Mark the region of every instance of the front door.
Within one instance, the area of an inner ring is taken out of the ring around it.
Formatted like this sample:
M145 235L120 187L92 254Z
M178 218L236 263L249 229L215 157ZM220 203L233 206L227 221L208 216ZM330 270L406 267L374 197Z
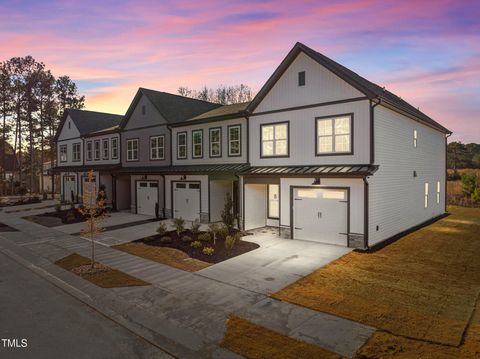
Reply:
M151 216L155 216L155 208L158 201L158 182L154 181L137 181L137 213Z
M200 182L174 182L174 218L182 218L191 221L200 220Z
M295 239L302 239L340 245L347 246L348 216L348 191L345 189L339 189L317 188L293 188L293 199L293 235Z
M63 179L63 190L64 188L63 197L64 201L71 202L75 202L76 193L75 182L75 176L64 176Z

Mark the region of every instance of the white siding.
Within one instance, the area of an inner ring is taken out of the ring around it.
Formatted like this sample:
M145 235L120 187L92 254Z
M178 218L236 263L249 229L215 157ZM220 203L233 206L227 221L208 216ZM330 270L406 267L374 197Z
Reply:
M321 187L350 187L350 232L361 234L364 234L364 184L362 179L321 178ZM281 185L280 190L281 212L280 214L281 226L290 226L290 213L291 209L290 202L290 192L291 186L311 186L315 178L282 178L280 181Z
M382 106L377 106L374 113L375 163L379 165L379 169L369 180L369 242L370 246L432 218L444 213L445 203L445 135ZM424 208L424 190L426 181L429 183L429 195L428 208ZM437 180L441 183L440 203L436 204L436 192ZM416 128L418 135L418 144L416 149L413 145L413 132ZM415 170L418 177L412 176Z
M116 164L120 163L120 155L121 151L120 146L121 146L120 141L120 135L118 133L110 134L101 136L89 137L84 139L83 155L85 159L85 166L92 165L97 165ZM118 150L117 155L117 159L112 159L112 154L111 139L113 138L117 138L117 146ZM103 140L108 138L109 148L109 159L103 159ZM95 160L94 154L95 150L94 148L94 144L96 140L100 141L100 160ZM92 143L92 160L89 161L87 158L87 143L91 141Z
M223 164L228 163L247 163L247 132L246 119L243 118L229 120L212 122L197 125L177 127L172 129L172 161L173 165ZM228 126L236 125L241 124L241 156L229 157L228 154ZM210 158L209 153L210 148L209 135L209 128L221 127L222 131L222 146L221 150L222 156ZM203 129L203 158L192 158L192 130ZM177 159L177 132L187 132L187 159Z
M187 175L185 181L196 181L201 183L201 213L208 213L208 198L209 194L208 187L208 175ZM171 185L172 181L181 181L180 179L181 175L166 175L165 178L165 197L166 201L165 204L165 208L171 210L171 205L172 201L171 194Z
M254 166L308 165L337 164L364 164L370 162L370 115L369 100L358 101L293 111L281 112L250 117L249 129L250 137L250 163ZM316 156L315 142L316 144L315 118L346 113L353 113L353 155ZM260 124L265 123L278 122L289 121L290 132L289 136L290 156L285 158L260 158Z
M58 141L71 139L80 137L80 133L74 123L70 116L71 115L68 115L64 124L58 137Z
M210 221L213 222L221 221L221 212L223 211L225 200L226 194L228 193L232 194L232 182L227 180L210 180Z
M302 52L300 53L257 107L254 112L260 112L285 108L346 99L365 96L363 94ZM305 86L298 86L298 72L305 71L306 77L306 82Z

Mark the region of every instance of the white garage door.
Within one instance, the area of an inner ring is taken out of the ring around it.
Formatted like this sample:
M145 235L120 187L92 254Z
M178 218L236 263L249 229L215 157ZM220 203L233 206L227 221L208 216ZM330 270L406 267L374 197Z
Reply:
M158 201L158 182L150 181L137 181L137 213L146 215L155 216L155 206Z
M73 197L76 195L75 182L75 176L64 176L63 178L64 184L63 182L64 188L63 186L64 192L64 200L69 202L72 201L72 194L73 192ZM75 199L74 197L73 202Z
M173 194L174 208L174 218L182 218L191 221L200 220L200 182L174 182L174 190Z
M346 189L299 188L294 188L293 199L294 199L293 210L293 218L294 238L309 240L339 245L347 246L348 216L348 201Z

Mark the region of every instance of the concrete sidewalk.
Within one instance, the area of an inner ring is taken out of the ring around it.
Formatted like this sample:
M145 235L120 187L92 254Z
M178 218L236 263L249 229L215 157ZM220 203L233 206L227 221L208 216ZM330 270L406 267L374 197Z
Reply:
M89 242L21 219L15 216L0 214L0 221L23 232L1 233L0 250L6 254L35 267L42 273L63 286L107 315L178 356L187 358L210 357L221 358L238 357L218 346L225 333L225 320L233 313L280 332L317 345L348 357L352 356L356 351L371 335L375 329L358 323L275 300L247 286L242 287L228 282L228 277L221 280L199 273L190 273L124 253L105 246L97 245L97 260L140 279L150 282L153 286L110 289L101 289L56 266L53 262L73 252L88 256L90 251ZM268 256L268 244L264 243L260 256ZM286 264L278 263L277 269Z

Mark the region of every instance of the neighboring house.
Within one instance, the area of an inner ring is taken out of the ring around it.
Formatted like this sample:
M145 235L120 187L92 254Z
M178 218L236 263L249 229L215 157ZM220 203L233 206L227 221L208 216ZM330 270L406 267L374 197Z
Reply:
M96 190L104 185L107 196L107 204L115 206L114 199L115 185L111 171L120 166L120 139L118 131L122 116L112 114L89 111L69 109L65 111L55 138L57 146L57 166L53 169L60 174L60 192L63 200L77 202L81 200L88 170L94 170Z
M245 231L270 225L277 227L281 236L365 249L369 248L438 217L446 213L446 138L451 132L400 98L303 44L297 43L251 102L224 106L171 94L140 88L120 124L120 116L79 111L67 113L58 134L59 168L63 170L62 193L80 193L81 177L88 168L95 168L99 182L106 185L114 208L152 216L158 211L159 216L214 222L220 220L226 194L230 192L234 201L234 211ZM119 158L112 158L112 142L116 138L119 142ZM80 157L71 158L74 144L80 147Z
M172 167L172 139L170 127L176 124L220 106L220 105L158 91L140 88L134 98L125 115L121 125L121 160L122 167L117 176L117 195L118 209L130 209L134 213L149 215L155 215L155 209L158 203L158 214L162 217L170 217L171 213L165 209L170 208L170 201L166 199L165 174L175 171ZM187 172L178 172L178 177Z
M4 159L0 153L0 174L5 174L5 180L10 181L14 180L18 180L18 175L19 165L17 157L14 153L14 149L9 143L5 142L5 155ZM0 149L1 145L2 140L0 140Z
M56 160L55 160L52 166L52 161L48 161L44 162L42 167L43 189L44 191L49 194L51 193L53 188L55 193L59 193L60 189L60 177L52 172L52 168L56 167ZM56 182L52 183L52 178ZM41 190L41 185L40 183L39 187Z

